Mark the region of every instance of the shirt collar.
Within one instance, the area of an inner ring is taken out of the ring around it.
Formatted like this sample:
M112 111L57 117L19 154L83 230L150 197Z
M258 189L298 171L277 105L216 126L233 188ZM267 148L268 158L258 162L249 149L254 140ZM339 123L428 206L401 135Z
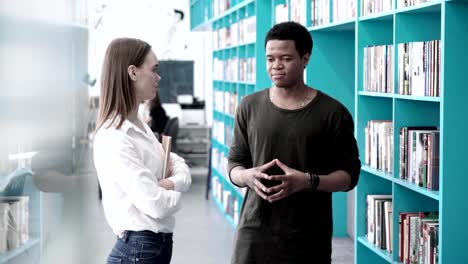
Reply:
M120 129L127 134L130 129L132 129L138 133L140 133L147 137L149 137L149 134L147 133L152 133L152 131L149 131L146 125L144 123L143 125L144 131L143 131L133 123L127 119L125 119ZM139 121L143 123L143 121L138 117Z

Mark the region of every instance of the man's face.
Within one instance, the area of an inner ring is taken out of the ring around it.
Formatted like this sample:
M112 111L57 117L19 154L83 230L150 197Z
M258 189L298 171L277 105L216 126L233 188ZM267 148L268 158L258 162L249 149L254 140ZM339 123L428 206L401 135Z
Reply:
M301 58L295 47L295 44L293 40L269 40L266 45L267 71L271 80L276 87L283 88L288 88L303 80L303 71L309 59L309 54L306 54Z

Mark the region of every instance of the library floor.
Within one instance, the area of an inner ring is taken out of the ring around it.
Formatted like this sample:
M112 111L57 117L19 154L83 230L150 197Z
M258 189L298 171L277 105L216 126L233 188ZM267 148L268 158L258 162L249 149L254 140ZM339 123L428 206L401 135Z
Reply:
M49 230L45 230L47 235L42 263L66 263L73 264L77 263L98 264L105 264L106 257L115 242L115 237L108 226L104 216L101 203L98 198L97 179L89 158L84 163L76 178L80 180L73 183L78 187L61 194L46 193L45 196L56 202L45 213L45 217L49 219ZM195 263L216 264L229 263L234 239L234 228L226 221L213 202L205 199L205 176L194 175L192 187L189 192L184 195L182 210L176 214L177 222L174 237L174 249L172 263L177 264ZM333 240L333 264L353 264L353 245L351 239L342 238ZM47 212L54 214L63 220L53 223L54 216L47 216ZM62 199L53 199L55 195Z

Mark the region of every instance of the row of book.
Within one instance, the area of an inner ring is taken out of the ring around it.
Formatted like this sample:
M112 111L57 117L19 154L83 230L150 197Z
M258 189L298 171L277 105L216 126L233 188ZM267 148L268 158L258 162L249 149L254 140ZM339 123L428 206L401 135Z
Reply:
M398 245L397 245L399 261L405 264L434 264L438 263L438 228L439 224L438 217L438 212L400 212L398 216ZM392 195L388 194L370 194L366 196L367 210L367 230L366 237L368 241L377 247L385 250L391 254L394 249L393 240L394 236L393 225L393 206Z
M15 249L26 243L30 239L29 232L29 196L4 196L0 198L0 253L4 253Z
M421 187L435 191L439 191L439 174L440 132L436 126L415 126L411 127L401 127L399 133L399 138L400 142L399 151L399 178L415 184ZM393 155L394 151L393 142L393 125L392 121L386 120L370 120L365 128L365 162L369 167L389 173L393 173Z
M214 91L214 109L220 112L223 112L233 116L235 116L236 110L237 110L238 102L237 97L238 99L237 93L233 93L220 91Z
M398 8L411 6L420 4L434 1L432 0L398 0L397 5Z
M356 0L313 0L310 2L311 10L311 26L318 26L328 24L331 16L331 21L336 22L351 19L357 16L356 10L357 2ZM297 0L295 1L291 1L291 20L295 21L304 25L306 25L306 15L303 11L305 6L304 4L305 0ZM332 6L332 12L330 16L330 9Z
M330 0L312 0L311 3L311 20L312 18L311 25L314 26L318 26L328 24L330 21Z
M336 22L355 18L357 15L357 0L310 0L311 14L311 25L314 26L327 25L330 21L330 8L332 8L331 13L331 21ZM365 16L377 14L390 11L393 9L394 0L361 0L361 16ZM305 5L306 0L290 0L290 20L300 23L306 26L306 22ZM287 4L284 4L276 6L276 24L288 20L288 8ZM430 2L430 0L398 0L398 8L410 6Z
M212 3L213 17L217 17L221 15L225 12L230 8L232 7L232 0L213 0Z
M411 264L415 263L420 264L438 264L438 239L439 227L438 212L403 212L399 214L399 255L398 253L399 261L405 264Z
M226 48L235 46L246 43L250 43L255 42L256 34L256 16L252 16L247 18L240 20L226 27L221 28L213 31L213 48L214 50Z
M216 169L227 181L227 182L231 182L230 181L228 174L228 161L227 157L224 152L220 150L217 148L212 148L212 152L211 157L212 161L212 167ZM247 191L246 188L240 188L234 185L230 186L237 190L243 195L245 195L246 191Z
M213 78L217 80L232 81L237 81L239 78L239 58L237 57L225 60L221 60L215 57L213 60Z
M333 7L332 14L332 21L335 22L346 20L348 20L356 17L357 15L357 1L355 0L333 0L332 7Z
M434 41L403 43L398 44L398 93L403 95L424 96L440 96L440 40L434 40ZM393 81L393 60L394 50L393 45L386 45L382 46L370 46L364 48L364 56L363 87L365 91L387 93L392 93Z
M289 20L288 12L289 12L287 3L285 3L283 4L277 5L275 8L275 21L276 25L278 23L290 21ZM295 19L294 21L296 21Z
M221 121L214 119L213 122L213 138L217 140L219 143L224 144L225 142L225 123Z
M383 171L389 173L393 173L393 125L392 121L386 120L370 120L365 128L365 163L369 165L371 168Z
M364 59L363 84L364 90L369 92L392 93L393 81L393 45L384 45L380 46L370 46L364 48Z
M439 155L440 151L439 147L440 139L440 132L437 127L429 127L402 127L400 130L400 161L399 174L401 179L403 179L422 187L432 190L439 191Z
M256 78L256 62L255 58L244 58L239 60L239 81L250 82L255 82Z
M391 0L362 0L361 3L361 16L364 16L376 14L383 12L391 11L393 6L393 1Z
M438 40L431 41L404 43L398 44L398 94L420 96L440 96L440 41Z
M227 156L225 156L224 152L219 150L218 148L212 148L212 154L211 152L212 158L211 156L212 162L212 167L216 169L219 172L223 174L227 173L227 169L228 163Z
M357 16L357 0L310 0L311 14L311 26L318 26L330 23L330 9L332 6L331 15L331 21L336 22L351 19ZM244 24L241 22L231 24L231 28L226 28L221 32L214 31L215 49L227 47L231 45L239 45L236 43L255 41L255 21L249 21L246 19ZM305 10L305 4L306 0L290 0L290 20L288 17L288 4L276 5L275 10L276 17L275 19L276 23L284 22L289 20L297 22L307 26L307 22ZM377 14L384 12L391 11L393 7L393 0L361 0L361 16L365 16ZM214 0L214 17L218 16L230 8L230 0ZM398 8L416 5L428 2L432 0L398 0L397 5ZM236 32L240 28L238 40L236 34L230 32ZM220 41L220 45L218 45L218 38ZM253 16L249 18L255 20ZM244 38L244 32L246 33Z
M218 120L213 120L213 136L218 142L227 146L230 146L232 142L233 136L233 127L230 125Z
M382 249L386 249L390 254L393 250L393 217L392 196L385 194L371 194L366 196L367 210L367 231L366 236L368 241L373 244Z
M237 225L239 220L239 204L240 204L238 196L236 195L228 188L216 177L212 177L212 191L213 195L219 202L223 208L224 212L232 219L235 225Z
M307 24L306 23L306 15L304 6L305 2L305 0L290 0L290 15L291 21L294 21L303 25Z
M254 82L256 77L256 62L255 58L242 58L234 57L230 59L225 60L221 60L215 57L213 60L213 77L215 80L234 81Z

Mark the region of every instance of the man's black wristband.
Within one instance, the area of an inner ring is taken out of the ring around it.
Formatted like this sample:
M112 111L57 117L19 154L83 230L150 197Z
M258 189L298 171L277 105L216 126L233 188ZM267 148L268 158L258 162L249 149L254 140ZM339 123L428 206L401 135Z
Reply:
M310 180L311 181L310 184L311 187L310 188L311 191L315 191L318 187L320 183L320 179L319 175L318 175L314 173L309 174L311 175Z
M320 183L320 178L317 174L309 173L308 172L304 174L306 174L308 178L308 184L306 188L307 191L315 191L318 187Z

